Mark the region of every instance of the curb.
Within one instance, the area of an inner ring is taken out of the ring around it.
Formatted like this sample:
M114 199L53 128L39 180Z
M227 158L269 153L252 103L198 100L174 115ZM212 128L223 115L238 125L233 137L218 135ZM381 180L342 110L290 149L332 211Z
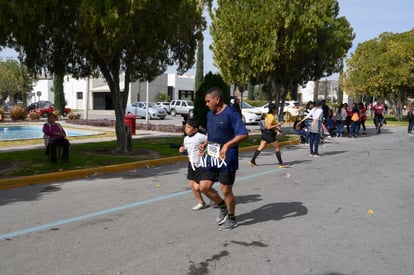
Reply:
M130 170L139 169L184 162L188 162L188 157L183 155L179 156L169 157L158 159L135 162L106 166L82 169L49 173L45 174L20 177L0 180L0 190L8 189L26 186L40 184L85 178L101 175L126 171ZM295 145L300 143L298 139L291 141L279 142L280 146ZM256 146L252 146L248 147L239 148L239 152L246 152L254 150L258 147ZM267 147L272 146L268 144Z

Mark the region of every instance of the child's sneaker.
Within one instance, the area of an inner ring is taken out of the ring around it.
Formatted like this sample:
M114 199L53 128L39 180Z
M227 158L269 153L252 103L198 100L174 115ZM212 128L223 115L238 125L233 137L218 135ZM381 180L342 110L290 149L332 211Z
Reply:
M198 203L197 205L192 208L192 210L196 211L199 210L209 207L204 203Z
M280 164L279 163L278 168L287 168L290 166L288 164L284 163Z

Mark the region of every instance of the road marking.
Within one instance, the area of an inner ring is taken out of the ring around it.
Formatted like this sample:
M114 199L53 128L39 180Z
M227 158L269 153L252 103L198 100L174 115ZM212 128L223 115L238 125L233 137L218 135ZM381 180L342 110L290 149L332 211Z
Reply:
M98 216L105 215L123 210L159 201L168 199L190 193L193 191L191 190L183 191L171 194L158 197L137 202L116 207L79 216L49 223L25 229L7 233L0 235L0 239L11 239L11 238L30 233L70 223L96 217ZM261 172L241 177L240 177L235 181L238 182L265 175L282 171L284 169L273 169Z

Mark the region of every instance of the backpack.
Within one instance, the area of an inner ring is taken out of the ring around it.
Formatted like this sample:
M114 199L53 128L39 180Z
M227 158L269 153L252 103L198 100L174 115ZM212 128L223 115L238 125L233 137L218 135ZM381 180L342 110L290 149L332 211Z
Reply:
M351 118L352 121L357 122L359 121L359 116L358 112L357 112L353 113L353 114Z

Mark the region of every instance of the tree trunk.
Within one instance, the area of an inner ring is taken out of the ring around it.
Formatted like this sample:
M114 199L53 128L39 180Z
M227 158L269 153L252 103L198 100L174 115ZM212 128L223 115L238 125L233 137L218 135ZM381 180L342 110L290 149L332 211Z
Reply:
M195 92L196 94L201 85L203 81L204 73L204 63L203 44L203 38L198 41L197 50L196 70L195 79Z
M319 80L315 80L314 85L315 83L314 88L313 97L313 101L316 102L318 101L319 85Z
M100 66L101 70L110 89L111 94L114 108L116 121L115 126L117 140L117 146L112 152L118 154L129 154L132 150L132 138L127 127L125 125L125 115L126 103L128 98L129 92L130 75L128 69L125 73L124 86L124 91L121 93L119 74L119 64L111 64L111 68L104 65Z
M64 78L64 74L59 73L55 72L53 79L54 97L54 104L55 110L59 110L60 115L63 115L65 105L64 90L63 84Z

